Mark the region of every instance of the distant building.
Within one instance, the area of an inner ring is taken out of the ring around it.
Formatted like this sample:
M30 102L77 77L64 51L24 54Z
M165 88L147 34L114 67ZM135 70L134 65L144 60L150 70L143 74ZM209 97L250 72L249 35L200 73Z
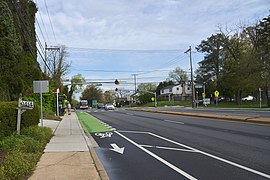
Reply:
M168 100L169 97L169 102L173 96L174 100L188 100L192 95L192 90L191 85L184 83L183 84L173 85L168 86L161 89L160 92L159 99Z

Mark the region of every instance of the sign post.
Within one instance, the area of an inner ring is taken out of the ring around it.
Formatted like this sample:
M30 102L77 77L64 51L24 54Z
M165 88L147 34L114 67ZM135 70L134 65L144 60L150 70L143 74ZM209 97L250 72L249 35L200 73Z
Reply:
M46 81L33 81L34 93L40 93L40 119L41 125L43 128L43 119L42 104L42 93L49 92L49 81L45 80Z
M56 115L59 116L59 100L58 102L59 96L59 88L52 90L53 93L56 93Z
M216 106L218 103L219 91L216 90L214 93L216 101Z
M261 92L261 88L259 88L259 99L260 103L259 107L261 108L262 104L262 97Z
M31 101L23 101L22 99L22 95L21 93L18 101L18 107L15 109L18 109L17 120L17 133L19 136L20 132L21 118L21 114L25 112L27 110L32 110L34 107L34 103Z
M205 98L206 96L205 92L202 93L203 103L206 107L207 106L205 102Z

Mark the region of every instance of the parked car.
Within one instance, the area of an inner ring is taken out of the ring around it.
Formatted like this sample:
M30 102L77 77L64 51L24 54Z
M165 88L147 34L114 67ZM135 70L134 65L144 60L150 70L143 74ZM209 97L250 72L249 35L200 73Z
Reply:
M100 109L104 109L105 108L104 104L99 103L98 105L97 103L97 108Z
M243 100L241 101L251 101L257 99L253 96L250 96L250 95L241 99Z
M106 104L105 106L105 110L114 110L116 108L111 104Z

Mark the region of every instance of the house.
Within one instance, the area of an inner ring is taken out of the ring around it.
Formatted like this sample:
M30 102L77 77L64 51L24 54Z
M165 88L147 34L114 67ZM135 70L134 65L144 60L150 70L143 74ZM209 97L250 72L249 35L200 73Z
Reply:
M160 90L160 95L166 95L170 94L184 96L191 96L192 92L191 86L186 84L180 84L182 85L178 84L180 85L172 85L165 87Z
M192 90L191 85L189 85L185 83L182 84L174 85L172 85L168 86L161 89L160 92L160 98L165 97L169 97L169 101L172 97L179 99L180 100L186 100L187 98L192 96Z

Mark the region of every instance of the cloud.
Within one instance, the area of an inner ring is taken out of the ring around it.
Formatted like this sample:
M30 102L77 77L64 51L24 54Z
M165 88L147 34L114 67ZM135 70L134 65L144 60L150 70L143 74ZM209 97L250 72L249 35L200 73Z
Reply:
M139 48L144 49L148 48L157 49L163 48L164 49L182 46L196 43L210 35L214 32L218 24L227 24L232 25L242 20L249 19L260 11L266 13L268 9L264 6L269 2L263 0L260 2L252 0L244 0L232 1L222 0L218 1L212 0L206 0L202 1L198 0L191 1L187 0L149 0L129 1L121 0L115 1L95 0L89 1L83 0L79 2L74 0L64 1L52 1L47 0L49 6L50 12L59 42L71 46L105 48ZM43 9L43 16L46 17L46 13Z
M265 17L269 14L270 0L236 0L232 1L224 0L160 0L116 0L112 1L104 0L56 0L46 0L51 19L55 32L56 38L59 44L63 44L69 47L79 47L99 49L179 49L179 52L154 54L152 53L133 53L109 51L99 52L88 50L80 51L72 49L68 49L70 55L68 58L72 63L72 69L108 69L117 70L122 69L135 70L149 70L164 64L163 68L172 68L179 66L185 69L189 69L189 59L182 53L190 46L195 47L203 40L215 33L219 24L231 27L241 22L253 24L259 19ZM46 41L52 43L48 45L55 45L52 32L44 3L42 0L38 0L39 13L37 15L39 22L41 21L39 14L43 17L44 22L49 38L41 41ZM87 77L93 76L107 78L116 78L120 76L131 76L132 73L121 73L109 74L93 72L79 71L74 70L70 74L82 73ZM194 54L194 67L202 59L202 55ZM155 75L167 76L167 72L160 72ZM179 55L179 63L171 60ZM166 62L174 62L169 66ZM41 40L41 35L38 34Z

